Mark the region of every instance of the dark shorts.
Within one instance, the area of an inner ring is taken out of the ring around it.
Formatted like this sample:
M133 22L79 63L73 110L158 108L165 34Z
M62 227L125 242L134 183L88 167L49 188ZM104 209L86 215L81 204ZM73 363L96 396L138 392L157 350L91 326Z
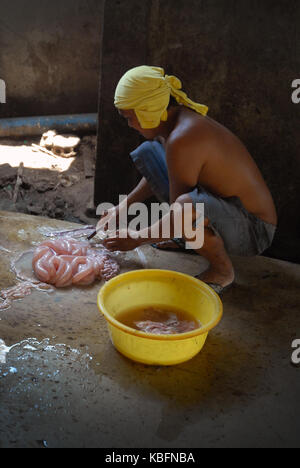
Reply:
M222 198L207 191L201 186L197 186L189 194L195 207L197 203L204 203L204 210L205 216L209 221L208 227L212 229L216 235L219 235L223 240L227 253L240 256L254 256L260 254L270 247L276 231L276 226L266 222L248 212L238 197ZM130 154L137 168L147 180L153 192L160 202L169 202L169 185L168 172L164 147L159 142L153 141L147 141Z

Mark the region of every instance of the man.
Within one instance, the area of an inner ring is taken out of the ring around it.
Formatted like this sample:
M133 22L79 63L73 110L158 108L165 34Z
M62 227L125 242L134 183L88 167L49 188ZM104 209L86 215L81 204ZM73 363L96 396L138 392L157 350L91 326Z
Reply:
M144 201L154 194L160 201L177 202L185 209L185 204L193 204L193 220L197 221L196 203L204 203L205 211L203 248L195 251L207 259L211 266L197 278L207 283L219 294L234 282L234 270L229 255L239 255L244 256L259 255L271 245L276 230L277 214L271 194L256 164L241 141L227 129L207 116L208 107L191 101L181 89L182 85L177 77L165 75L163 68L142 66L128 71L121 79L116 89L115 104L122 116L127 119L128 125L144 136L147 141L130 154L144 178L127 198L127 205ZM117 233L105 241L105 246L112 251L127 251L146 243L153 243L149 228L147 238L121 238ZM122 203L99 221L98 228L102 228L112 216L118 216L125 204ZM160 243L156 247L163 248L174 247L178 240L174 239L164 243L162 237L158 237L155 241ZM168 214L170 220L172 225L172 214Z

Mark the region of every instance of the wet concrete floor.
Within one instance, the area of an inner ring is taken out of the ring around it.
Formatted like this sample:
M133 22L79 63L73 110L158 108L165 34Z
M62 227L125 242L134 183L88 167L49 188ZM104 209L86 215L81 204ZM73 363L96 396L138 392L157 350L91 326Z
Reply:
M292 342L300 336L300 266L264 257L248 258L234 258L236 277L235 285L223 295L224 316L221 322L209 335L203 350L194 358L186 363L171 367L151 367L132 362L118 353L110 342L104 319L97 310L96 299L101 283L85 289L74 288L52 292L32 291L31 295L12 303L11 309L0 310L0 448L13 447L79 447L131 448L258 447L299 447L300 409L300 368L291 363ZM11 262L23 252L30 250L45 238L46 231L63 229L75 226L64 222L12 213L0 212L0 290L16 284L16 275L11 269ZM206 262L198 256L181 253L160 252L147 245L142 251L118 255L123 271L141 268L166 268L194 275L206 268ZM26 258L20 268L27 271Z

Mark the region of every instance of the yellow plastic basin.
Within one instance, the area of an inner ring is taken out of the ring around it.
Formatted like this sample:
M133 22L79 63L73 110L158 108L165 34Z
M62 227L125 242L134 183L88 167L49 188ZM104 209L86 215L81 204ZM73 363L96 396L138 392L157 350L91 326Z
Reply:
M221 319L223 311L222 303L218 295L206 284L188 275L172 271L162 270L138 270L119 275L108 282L102 287L98 295L98 307L106 319L110 336L113 344L117 350L127 357L135 361L151 365L172 365L184 362L195 356L202 348L206 340L209 331L216 326ZM129 327L119 322L117 318L119 314L131 308L150 306L161 306L161 305L177 307L193 315L202 324L201 328L182 334L162 335L149 334Z

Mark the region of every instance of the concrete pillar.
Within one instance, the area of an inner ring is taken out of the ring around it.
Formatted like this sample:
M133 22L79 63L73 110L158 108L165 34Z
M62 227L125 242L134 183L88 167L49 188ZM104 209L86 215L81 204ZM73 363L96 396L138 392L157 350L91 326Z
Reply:
M110 0L105 3L101 70L99 100L99 125L97 145L97 156L94 199L95 206L102 202L118 203L118 194L127 194L137 183L140 178L129 156L130 152L143 141L136 132L128 127L126 121L118 113L114 106L114 91L121 76L129 69L146 63L147 57L147 46L148 14L151 2L142 2L138 0Z

